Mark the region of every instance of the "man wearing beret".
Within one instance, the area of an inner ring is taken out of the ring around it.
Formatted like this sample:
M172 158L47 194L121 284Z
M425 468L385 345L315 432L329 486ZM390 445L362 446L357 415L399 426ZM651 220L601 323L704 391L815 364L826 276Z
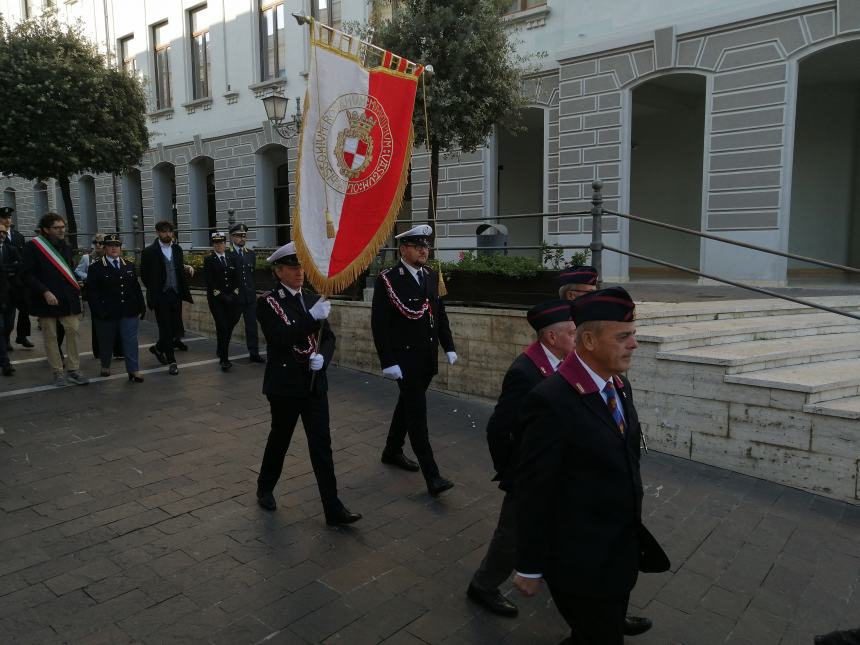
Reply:
M326 369L332 358L335 347L335 336L325 322L332 306L326 298L303 293L304 272L296 253L294 242L290 242L276 250L268 259L277 280L273 289L261 295L257 305L257 316L267 344L268 359L265 370L263 390L270 404L271 427L258 477L257 494L258 505L272 512L277 506L273 491L280 477L295 427L300 416L307 436L311 463L318 486L327 525L345 525L358 521L362 516L347 509L338 497L331 445Z
M497 614L505 616L517 616L517 606L501 594L498 587L509 578L514 569L516 552L516 504L513 492L513 475L521 434L518 418L523 399L535 386L554 373L561 362L575 347L575 332L570 303L565 300L551 300L536 305L527 313L527 320L537 334L537 340L526 348L514 361L506 372L497 404L487 424L487 439L496 474L493 481L499 481L499 488L505 491L497 525L486 554L470 583L467 594L470 599Z
M559 289L559 298L565 300L574 300L578 297L597 289L598 279L598 271L592 266L581 265L569 268L562 271L559 275L557 280Z
M237 258L239 286L238 302L244 322L246 342L250 357L250 363L264 363L265 359L260 356L259 351L258 328L256 313L257 300L254 279L254 272L256 265L256 253L246 247L248 227L243 223L237 223L230 228L232 247L231 251Z
M426 266L429 254L429 240L433 229L427 225L419 225L396 236L401 260L397 265L380 273L375 284L371 314L372 334L384 377L397 381L399 392L381 462L412 472L422 471L429 493L434 497L454 486L453 482L441 477L429 440L427 421L426 390L438 370L438 348L441 343L450 365L455 363L457 357L443 301L438 294L438 275ZM406 457L403 448L407 434L418 463Z
M639 571L665 571L670 566L665 554L641 522L643 491L639 467L640 428L629 382L621 375L628 370L636 345L634 316L635 306L626 290L619 287L594 291L575 300L572 313L576 324L576 347L555 373L530 391L522 405L521 418L524 429L515 484L518 497L516 586L525 596L535 595L542 578L547 581L553 600L571 629L570 645L623 645L626 608Z
M203 269L207 293L207 302L215 324L217 343L216 353L219 359L221 370L227 372L233 365L229 359L229 346L233 330L241 315L239 303L239 269L237 264L238 258L235 254L226 252L226 236L221 232L211 233L212 253L204 258Z

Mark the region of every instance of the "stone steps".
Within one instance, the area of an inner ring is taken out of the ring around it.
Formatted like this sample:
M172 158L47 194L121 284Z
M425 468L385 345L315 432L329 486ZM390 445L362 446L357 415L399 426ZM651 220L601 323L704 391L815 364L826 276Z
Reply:
M860 396L853 396L840 399L805 405L803 409L806 413L824 415L853 420L860 420Z
M687 322L681 322L674 324L637 327L637 338L640 343L653 343L658 345L656 351L682 350L691 348L785 338L792 338L851 332L860 332L860 322L840 315L825 312L812 314L755 317Z
M791 366L849 359L860 358L860 331L844 333L834 333L833 328L826 328L828 333L789 338L782 338L706 346L687 349L656 352L656 358L664 360L725 366L727 374L738 374Z
M770 369L747 373L726 375L724 379L726 383L744 385L802 393L806 394L806 405L860 395L860 359L851 359L826 362L821 362Z

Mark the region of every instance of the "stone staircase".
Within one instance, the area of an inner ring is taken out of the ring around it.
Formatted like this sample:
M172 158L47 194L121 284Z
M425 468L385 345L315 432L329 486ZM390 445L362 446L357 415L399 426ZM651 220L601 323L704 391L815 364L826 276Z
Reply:
M775 299L693 303L642 303L636 308L639 346L630 375L649 447L654 449L858 504L858 468L860 464L860 321ZM860 312L860 296L815 297L814 302L854 313Z

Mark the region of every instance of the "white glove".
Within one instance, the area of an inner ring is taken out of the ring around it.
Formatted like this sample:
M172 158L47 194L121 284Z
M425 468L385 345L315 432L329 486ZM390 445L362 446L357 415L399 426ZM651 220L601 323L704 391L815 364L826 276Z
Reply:
M328 318L331 308L331 302L322 297L309 310L310 315L316 320L320 320Z
M394 380L399 380L403 378L401 370L399 365L393 365L388 367L387 367L382 370L384 378Z
M325 360L323 356L315 352L310 355L309 360L310 369L315 372L320 370L323 368Z
M456 352L452 351L448 352L446 352L446 354L449 364L452 365L456 362L458 357L457 356Z
M193 278L195 271L194 273L194 268L190 265L184 265L184 268L186 272L189 276Z

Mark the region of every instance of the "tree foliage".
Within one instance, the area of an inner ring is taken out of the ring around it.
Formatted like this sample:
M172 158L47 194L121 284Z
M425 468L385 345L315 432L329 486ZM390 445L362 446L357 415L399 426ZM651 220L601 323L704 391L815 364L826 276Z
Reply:
M411 60L434 66L434 76L426 82L426 106L429 142L425 133L425 105L421 86L417 93L414 120L416 143L425 143L430 150L432 186L431 210L436 197L439 153L456 149L470 152L485 144L495 124L514 132L518 131L521 109L526 106L521 91L522 77L535 70L532 59L517 53L516 44L502 15L503 8L511 3L504 0L400 0L390 20L377 24L375 43ZM428 210L431 221L435 214Z
M60 183L73 244L76 228L69 188L69 176L78 173L119 173L138 163L148 147L149 135L146 125L146 97L140 81L125 71L112 66L83 35L80 26L63 26L50 14L11 26L0 15L0 94L3 98L3 108L0 112L0 172L35 180L56 178Z

